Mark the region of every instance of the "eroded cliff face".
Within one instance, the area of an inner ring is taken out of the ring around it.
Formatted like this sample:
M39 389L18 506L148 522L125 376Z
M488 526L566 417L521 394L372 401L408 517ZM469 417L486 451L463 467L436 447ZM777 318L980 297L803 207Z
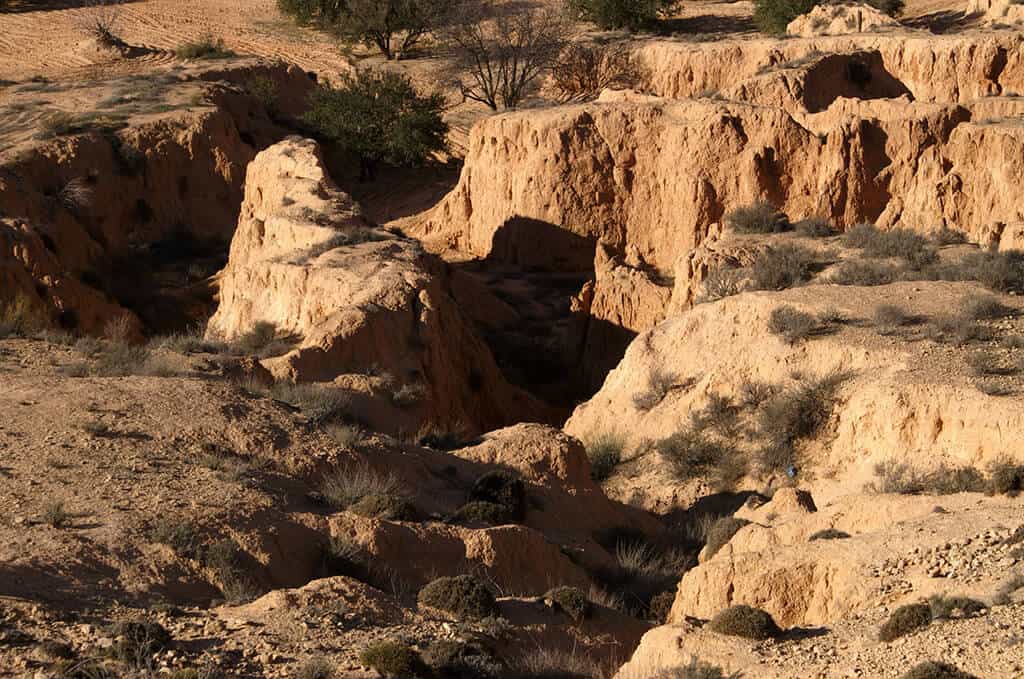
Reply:
M251 330L259 322L271 322L280 332L295 339L294 348L285 355L265 362L277 378L295 381L342 382L354 388L369 374L386 372L388 396L371 389L372 401L361 415L382 431L414 433L427 424L469 435L514 422L551 419L539 402L505 382L491 355L453 299L447 267L412 241L369 226L360 216L358 206L328 178L316 143L293 136L259 154L248 168L244 203L226 269L220 274L219 307L206 328L209 335L233 340Z
M0 259L0 279L9 284L4 293L25 294L75 329L88 333L101 333L104 323L130 309L146 315L154 300L141 297L140 280L157 257L172 258L183 250L182 268L204 255L223 256L237 221L246 167L259 150L284 135L284 129L269 117L264 104L234 84L261 78L272 84L281 103L277 116L294 115L313 83L305 72L282 64L247 63L169 77L168 91L186 98L193 96L198 103L164 113L140 115L120 131L91 131L36 144L0 160L0 215L13 218L0 226L5 251ZM151 328L165 332L206 315L201 307L176 316L177 309L162 309L144 319ZM188 307L189 300L178 300L178 307Z

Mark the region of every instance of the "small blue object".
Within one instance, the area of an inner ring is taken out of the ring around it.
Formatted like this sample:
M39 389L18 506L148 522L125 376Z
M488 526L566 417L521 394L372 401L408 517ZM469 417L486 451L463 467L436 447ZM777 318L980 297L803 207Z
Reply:
M795 466L789 466L786 470L787 475L791 478L795 477L797 473L797 470Z

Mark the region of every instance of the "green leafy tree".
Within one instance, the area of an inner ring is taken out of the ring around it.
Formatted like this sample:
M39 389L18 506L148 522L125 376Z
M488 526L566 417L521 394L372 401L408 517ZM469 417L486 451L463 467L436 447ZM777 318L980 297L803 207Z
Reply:
M345 75L340 87L320 86L311 93L308 112L302 118L319 134L360 158L361 180L375 179L377 165L382 162L394 165L421 165L434 153L445 150L448 127L442 116L446 100L439 94L420 96L407 77L396 73L361 70L352 75Z
M821 0L755 0L755 6L754 21L758 28L763 32L775 35L785 35L788 24L796 18L814 9L817 5L821 4Z

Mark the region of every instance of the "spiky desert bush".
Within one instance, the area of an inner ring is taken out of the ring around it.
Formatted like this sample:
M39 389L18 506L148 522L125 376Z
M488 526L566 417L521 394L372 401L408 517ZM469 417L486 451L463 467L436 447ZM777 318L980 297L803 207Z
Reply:
M402 487L396 476L390 473L379 472L368 465L355 465L350 467L339 469L327 476L321 484L320 491L326 501L332 506L338 509L347 509L369 496L388 497L402 497Z
M750 205L737 208L727 214L725 218L727 224L737 233L758 234L776 233L786 231L792 228L786 216L774 206L766 201L760 201Z
M622 437L611 433L604 433L591 437L586 443L586 451L591 467L591 474L594 480L601 482L610 477L622 460L622 455L625 444Z
M734 517L723 517L714 522L708 530L704 559L709 560L723 547L728 543L737 532L745 526L751 523L745 519Z
M568 586L560 586L550 590L544 595L544 599L550 601L556 605L576 622L581 622L592 614L592 605L586 594L577 588Z
M912 633L929 625L932 621L931 608L927 603L905 605L897 608L879 630L879 639L884 642L889 642Z
M784 305L773 310L769 318L768 328L771 333L780 336L789 344L793 344L814 334L820 330L821 326L818 319L814 316L788 305Z
M746 605L734 605L718 613L707 625L710 630L717 633L757 640L763 640L778 637L782 632L770 614L762 610Z
M459 620L474 620L489 617L496 611L496 604L494 595L484 583L469 574L450 577L441 577L425 585L419 592L417 600L420 605L446 612Z

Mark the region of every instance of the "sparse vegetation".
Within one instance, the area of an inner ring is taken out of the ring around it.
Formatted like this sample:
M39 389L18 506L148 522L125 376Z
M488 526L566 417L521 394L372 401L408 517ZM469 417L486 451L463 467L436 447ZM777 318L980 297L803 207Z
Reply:
M790 230L792 226L786 216L771 204L765 201L761 201L748 206L737 208L726 215L725 219L728 225L737 233L754 234L762 234L777 233Z
M314 657L307 659L300 664L296 671L296 679L334 679L337 675L335 668L325 657Z
M937 620L973 616L986 609L987 605L976 599L963 596L955 596L935 595L929 598L932 619Z
M738 294L743 291L743 287L745 274L742 269L725 267L720 267L709 272L702 283L701 289L695 301L699 303L713 302L731 296Z
M458 620L477 620L493 615L496 610L495 596L483 582L470 575L439 578L422 587L417 598L419 605L442 611L451 615Z
M0 304L0 339L11 336L25 337L41 330L49 325L44 311L27 296L23 294L16 294L11 300Z
M784 305L773 310L770 316L768 326L770 332L783 338L787 343L792 344L809 337L821 331L823 327L819 320L814 316L788 305Z
M962 671L953 665L943 662L931 661L927 661L916 665L904 674L900 675L899 679L980 679L980 678Z
M486 502L496 504L505 508L509 517L516 521L521 521L525 515L526 503L526 489L523 480L510 471L491 471L478 478L469 494L468 502Z
M829 276L830 281L839 285L862 286L876 286L889 284L898 281L905 275L899 267L887 262L867 260L851 260L842 262L832 270Z
M149 668L152 655L165 649L172 641L171 634L160 624L151 620L142 619L115 623L110 630L115 639L109 650L110 655L116 659L134 668Z
M397 478L392 474L379 472L368 465L362 464L338 469L324 479L320 487L320 492L328 503L333 507L340 510L348 509L368 497L374 497L378 499L371 501L377 507L383 498L391 498L397 500L402 497L401 486Z
M771 615L764 611L747 605L734 605L718 613L707 625L710 630L719 634L741 637L756 640L762 640L775 638L781 635L781 631Z
M573 42L562 51L551 69L552 85L560 100L564 102L593 100L605 89L635 87L643 77L639 63L633 58L631 49L623 42L605 44Z
M586 594L576 587L562 586L550 590L544 595L544 599L557 607L564 612L578 624L591 615L592 609L591 603Z
M1007 375L1014 374L1017 370L1017 365L1011 364L1007 364L999 354L993 351L980 350L969 354L966 361L974 374L978 376Z
M364 496L347 508L351 512L362 516L394 521L410 521L415 520L416 516L415 508L407 499L393 495L370 494Z
M71 519L71 515L66 510L63 502L57 501L46 503L42 513L42 520L47 524L54 528L62 528L67 527Z
M277 341L278 331L276 324L266 321L257 321L252 328L237 338L233 345L237 350L245 354L263 358L280 353L285 345Z
M465 504L460 507L448 518L448 522L458 524L471 524L478 523L488 525L500 525L516 522L509 508L498 503L483 501L473 501Z
M644 679L740 679L741 675L738 673L728 674L719 667L705 663L693 657L688 665L662 669L655 674L650 675Z
M968 319L976 321L995 319L1009 315L1013 310L994 297L989 295L972 295L964 300L961 307L961 315Z
M894 258L901 259L912 268L919 270L938 261L937 252L924 236L908 229L899 228L883 231L870 224L859 224L848 230L844 235L843 240L848 246L861 249L868 258Z
M928 604L911 604L902 606L893 611L889 618L882 626L879 631L879 641L890 642L919 630L929 625L932 620L931 609Z
M215 38L208 34L196 40L184 43L175 49L175 53L179 58L191 60L204 59L224 59L236 56L235 52L226 48L224 41L220 38Z
M595 481L602 482L611 476L621 461L624 447L624 441L622 437L611 433L604 433L591 438L585 443L588 458L591 465L591 474Z
M569 0L568 7L582 19L595 23L600 29L627 29L635 31L649 26L663 14L668 12L678 4L678 0Z
M155 520L149 527L147 531L147 537L150 541L167 545L179 556L189 558L197 556L201 544L199 534L195 526L190 522L178 519L163 517Z
M560 9L524 7L493 11L479 3L460 7L457 19L447 28L447 40L451 48L457 83L464 99L479 102L496 111L499 105L507 109L517 108L536 86L540 76L557 63L571 29Z
M107 47L119 47L125 45L124 41L116 35L116 26L119 20L121 7L119 2L115 0L88 0L82 10L74 16L74 22L77 29L85 35L94 39L99 45Z
M821 217L813 216L800 220L793 225L795 231L802 236L816 238L821 238L835 235L836 231L831 222Z
M747 471L747 460L731 445L708 436L705 432L689 427L685 427L655 444L655 449L670 463L675 478L681 481L687 481L699 478L706 478L711 487L722 490L732 487Z
M643 411L650 410L662 402L669 392L675 387L678 380L678 376L660 366L655 366L648 375L648 383L645 391L635 395L633 401L637 409Z
M446 105L441 94L420 95L408 77L388 71L377 72L363 69L342 76L340 86L321 85L310 94L309 109L302 119L318 134L359 158L361 180L373 180L379 163L403 166L424 164L433 154L446 149L448 126L441 115Z
M727 544L737 532L745 526L751 524L747 520L735 517L722 517L713 523L709 529L707 536L707 543L704 552L704 560L709 560L723 547Z

